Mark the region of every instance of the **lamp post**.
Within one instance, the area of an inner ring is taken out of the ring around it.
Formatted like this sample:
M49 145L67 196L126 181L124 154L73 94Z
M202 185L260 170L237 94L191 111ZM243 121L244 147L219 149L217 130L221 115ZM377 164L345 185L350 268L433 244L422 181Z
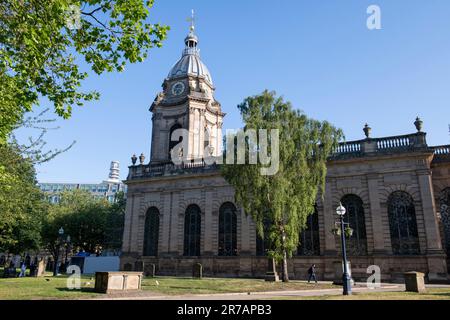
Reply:
M70 235L67 235L65 242L65 254L64 267L63 272L65 272L67 271L68 259L68 253L71 249L71 240Z
M341 244L342 250L343 266L344 264L343 271L343 277L342 275L343 283L343 295L351 295L351 281L350 277L348 273L347 262L346 249L344 221L344 216L346 212L346 210L344 206L340 203L336 210L337 215L340 217L341 231Z
M58 231L57 247L55 259L54 265L53 276L57 276L58 272L58 262L60 250L60 247L62 243L62 239L64 234L64 229L61 227Z

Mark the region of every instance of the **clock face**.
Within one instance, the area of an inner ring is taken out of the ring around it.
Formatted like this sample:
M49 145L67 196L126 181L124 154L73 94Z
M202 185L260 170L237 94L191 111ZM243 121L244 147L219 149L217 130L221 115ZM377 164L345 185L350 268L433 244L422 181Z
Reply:
M176 82L172 87L172 94L177 95L179 95L183 93L185 89L185 86L183 82Z

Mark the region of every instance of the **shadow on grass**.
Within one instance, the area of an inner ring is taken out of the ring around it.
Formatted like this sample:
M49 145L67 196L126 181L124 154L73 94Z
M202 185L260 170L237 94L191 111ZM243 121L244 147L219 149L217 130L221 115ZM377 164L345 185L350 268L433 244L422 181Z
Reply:
M446 293L428 293L429 295L436 296L450 297L450 293L448 292Z
M181 290L188 293L191 292L197 291L214 292L222 293L229 292L233 292L228 290L217 288L213 288L197 287L189 286L191 287L173 286L165 286L164 289L170 290L174 289L175 290ZM144 290L151 290L158 287L154 286L143 286Z
M95 290L95 288L86 288L74 289L70 289L66 287L62 288L55 288L59 291L64 292L75 292L92 293L96 293Z

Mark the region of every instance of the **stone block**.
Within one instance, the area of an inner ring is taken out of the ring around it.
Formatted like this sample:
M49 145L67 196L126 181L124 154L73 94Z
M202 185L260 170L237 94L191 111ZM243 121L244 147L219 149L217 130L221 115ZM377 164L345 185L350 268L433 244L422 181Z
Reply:
M264 279L266 280L264 281L273 282L278 282L280 281L279 276L277 272L267 272Z
M273 258L267 260L267 271L265 275L265 281L276 282L280 281L276 266L276 263L274 259Z
M415 292L419 293L426 292L425 284L424 279L424 273L418 272L412 271L414 272L408 272L404 273L404 277L406 290L408 292Z
M141 288L141 283L143 275L142 272L96 272L95 277L95 292L104 293L109 293L121 291L140 290Z
M144 275L150 277L155 277L156 273L156 265L154 264L146 264L145 267L144 271Z
M202 279L203 273L203 268L202 264L198 263L193 264L192 277L198 279Z
M134 267L134 271L141 272L145 271L144 270L144 262L139 260L137 261L135 261Z

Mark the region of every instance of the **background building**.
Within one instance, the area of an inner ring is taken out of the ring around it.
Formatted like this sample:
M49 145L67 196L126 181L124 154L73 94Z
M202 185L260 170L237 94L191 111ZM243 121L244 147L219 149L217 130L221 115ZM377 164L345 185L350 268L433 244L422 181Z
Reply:
M46 183L48 182L38 183L39 188L47 195L49 202L54 203L58 203L60 199L60 193L63 191L68 191L77 189L81 190L85 190L92 194L94 198L102 199L106 199L110 202L114 202L118 192L122 191L126 193L126 185L121 182L120 177L120 169L118 161L112 161L110 167L110 172L107 180L106 180L101 183L94 184L74 183Z

